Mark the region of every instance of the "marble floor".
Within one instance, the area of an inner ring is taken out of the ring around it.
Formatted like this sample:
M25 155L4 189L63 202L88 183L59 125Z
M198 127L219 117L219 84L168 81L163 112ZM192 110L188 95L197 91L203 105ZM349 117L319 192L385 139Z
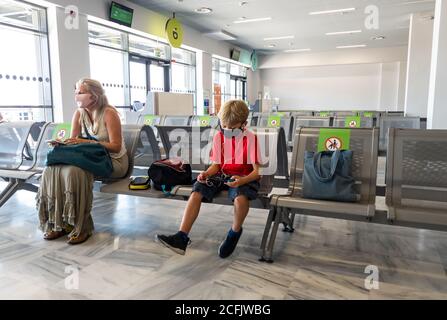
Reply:
M273 264L258 263L260 241L267 214L266 210L253 209L247 218L243 235L235 252L230 258L224 260L217 257L217 249L231 223L232 207L205 204L191 234L192 243L183 257L154 242L155 233L170 233L177 230L186 202L164 199L160 200L95 193L93 215L97 232L85 243L77 246L68 246L63 238L49 242L42 239L42 234L38 229L33 193L20 191L0 209L0 299L447 299L447 233L306 216L297 216L295 220L296 231L292 234L278 232ZM369 274L364 271L370 265L378 269L378 289L366 289L365 282Z

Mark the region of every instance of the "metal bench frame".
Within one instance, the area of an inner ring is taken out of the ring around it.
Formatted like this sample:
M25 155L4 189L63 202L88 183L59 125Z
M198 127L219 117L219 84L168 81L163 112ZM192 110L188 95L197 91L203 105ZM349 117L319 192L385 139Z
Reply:
M363 129L351 129L351 150L353 150L353 175L357 182L361 198L359 202L353 203L347 203L321 200L305 199L301 197L302 183L302 176L304 169L304 153L307 149L307 139L313 139L311 151L316 151L320 128L297 128L295 143L293 150L290 185L287 195L271 195L271 206L267 220L261 244L261 261L272 262L272 254L279 224L284 224L284 231L293 232L293 226L295 214L307 214L319 216L340 218L356 220L361 219L371 221L375 213L376 186L379 132L377 128Z

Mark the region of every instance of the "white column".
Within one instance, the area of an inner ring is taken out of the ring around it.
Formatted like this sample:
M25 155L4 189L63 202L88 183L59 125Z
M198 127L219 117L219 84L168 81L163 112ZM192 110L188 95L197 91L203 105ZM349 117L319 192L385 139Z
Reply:
M87 16L83 14L79 15L79 27L72 29L66 27L66 22L67 16L63 7L50 7L48 10L48 17L51 67L54 114L54 122L71 122L72 116L76 109L76 105L74 101L74 87L77 81L81 78L90 76L89 53L88 28L88 23Z
M427 113L427 104L429 92L429 86L431 62L431 53L433 34L433 20L427 19L428 14L413 14L411 17L410 26L407 73L406 85L405 108L405 113L410 116L417 116L426 117Z
M430 129L447 129L447 0L437 0L436 2L434 26L431 71L428 105L427 115L428 121L426 126Z

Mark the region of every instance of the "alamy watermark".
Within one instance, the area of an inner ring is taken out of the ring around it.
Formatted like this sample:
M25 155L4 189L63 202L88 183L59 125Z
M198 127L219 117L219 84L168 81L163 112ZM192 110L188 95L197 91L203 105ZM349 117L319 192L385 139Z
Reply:
M76 265L65 266L65 274L69 274L65 279L64 285L66 290L78 290L79 288L79 269Z
M365 269L364 273L369 275L365 278L364 283L364 285L367 290L379 290L379 270L377 266L373 265L368 265Z

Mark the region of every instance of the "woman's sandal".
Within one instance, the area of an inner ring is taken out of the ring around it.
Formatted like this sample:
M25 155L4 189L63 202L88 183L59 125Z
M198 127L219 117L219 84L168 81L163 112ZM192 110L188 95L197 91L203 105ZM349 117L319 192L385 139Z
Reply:
M67 235L67 232L64 230L60 231L51 231L45 232L43 238L46 240L54 240L66 235Z
M67 242L69 244L73 245L80 244L86 241L90 236L90 234L86 233L82 233L81 235L77 236L71 236Z

